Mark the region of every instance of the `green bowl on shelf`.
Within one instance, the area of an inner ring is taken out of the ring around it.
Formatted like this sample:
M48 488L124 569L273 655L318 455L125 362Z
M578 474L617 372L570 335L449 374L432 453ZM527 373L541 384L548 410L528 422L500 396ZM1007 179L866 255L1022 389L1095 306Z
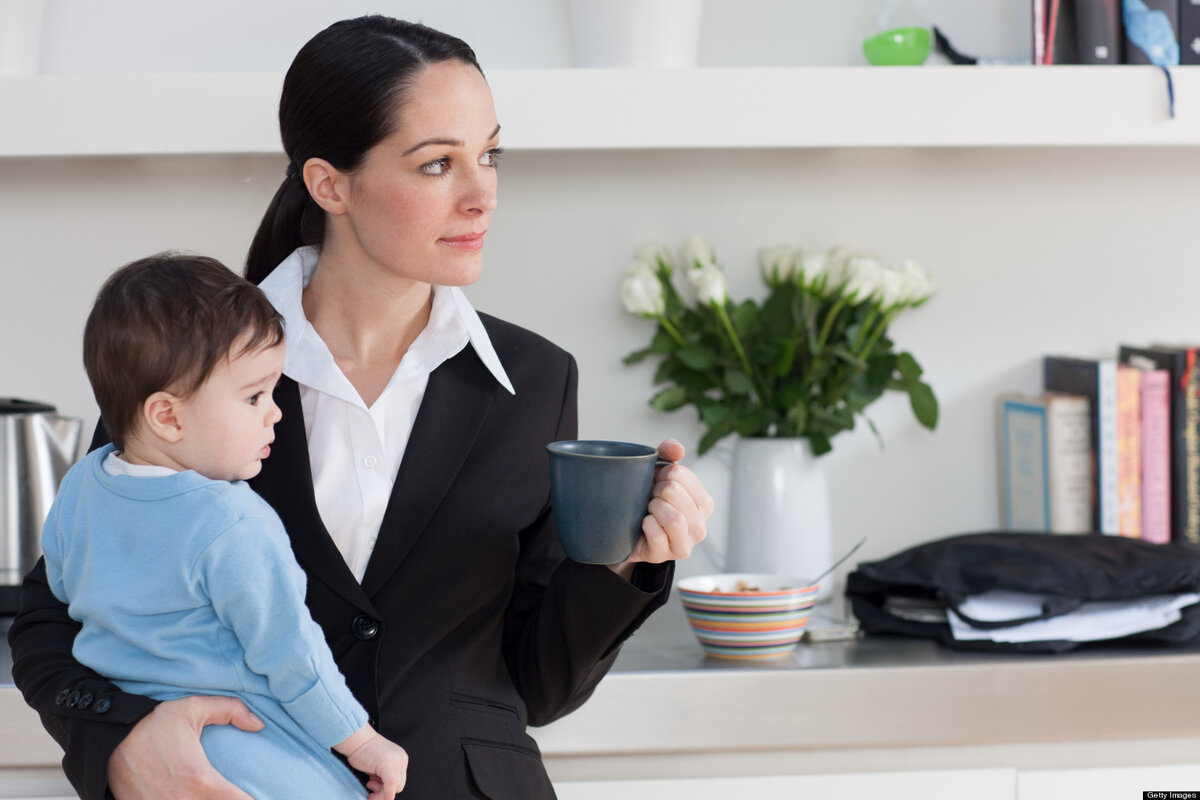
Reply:
M889 30L864 40L862 47L868 63L878 66L914 66L923 64L932 49L932 38L929 28L909 27Z

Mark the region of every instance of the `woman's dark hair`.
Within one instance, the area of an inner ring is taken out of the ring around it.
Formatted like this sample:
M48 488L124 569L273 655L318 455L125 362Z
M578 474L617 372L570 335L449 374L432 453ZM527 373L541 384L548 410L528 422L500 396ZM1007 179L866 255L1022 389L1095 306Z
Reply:
M287 174L270 204L248 252L244 276L257 285L297 247L323 243L325 212L311 199L300 173L307 160L318 156L344 172L359 168L368 150L395 131L396 114L417 74L427 65L455 60L480 68L473 50L462 40L420 24L374 15L337 22L316 35L299 50L284 79L279 111L282 144L289 161Z
M105 430L117 446L123 449L129 436L135 432L143 404L153 393L164 390L186 399L202 386L220 361L284 342L282 318L259 289L211 257L166 252L126 264L111 275L100 289L84 330L84 365L98 405Z

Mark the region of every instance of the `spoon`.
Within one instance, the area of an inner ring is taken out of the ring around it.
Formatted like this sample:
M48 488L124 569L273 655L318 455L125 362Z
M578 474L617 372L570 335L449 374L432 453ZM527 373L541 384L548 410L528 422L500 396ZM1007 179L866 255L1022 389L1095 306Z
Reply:
M815 585L819 584L820 580L827 576L843 563L861 547L865 542L867 537L863 536L851 549L838 559L824 571L820 573L817 577L811 580L810 584Z

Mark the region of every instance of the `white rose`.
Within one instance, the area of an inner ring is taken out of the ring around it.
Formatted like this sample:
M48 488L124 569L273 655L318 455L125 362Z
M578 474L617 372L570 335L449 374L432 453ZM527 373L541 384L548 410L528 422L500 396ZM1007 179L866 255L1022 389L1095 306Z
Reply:
M643 261L652 265L665 267L669 271L674 271L675 265L670 249L663 243L659 241L648 241L639 246L635 252L635 261Z
M715 256L710 245L703 237L696 235L691 235L685 238L681 246L679 262L682 267L689 270L701 267L716 266Z
M831 248L824 253L824 263L825 271L828 276L828 286L833 287L838 287L846 283L849 278L849 261L857 252L851 247L844 245L839 245Z
M785 245L777 245L770 247L762 248L759 252L759 261L762 277L769 284L776 285L785 283L790 281L795 273L795 261L792 248Z
M899 304L909 302L908 291L908 285L905 275L898 269L886 266L881 272L880 280L876 295L879 299L881 308L887 310Z
M722 271L714 265L710 265L688 270L687 274L688 279L695 288L698 302L707 305L724 305L728 295L726 280Z
M877 295L883 278L883 268L877 257L871 253L856 253L845 259L845 267L847 274L844 292L861 302Z
M629 266L627 274L620 287L620 297L627 311L632 314L640 316L658 316L665 311L663 288L653 265L647 261L635 260Z
M906 259L900 264L899 271L903 278L905 286L905 302L913 303L925 300L937 290L937 284L931 274L912 259Z
M793 257L793 271L803 283L810 286L828 273L829 252L816 250L809 251L801 249L796 251Z

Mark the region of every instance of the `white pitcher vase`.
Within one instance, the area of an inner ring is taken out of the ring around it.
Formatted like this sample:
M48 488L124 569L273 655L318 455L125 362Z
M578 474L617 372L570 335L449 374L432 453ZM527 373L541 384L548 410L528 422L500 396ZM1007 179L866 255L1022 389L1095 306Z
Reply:
M829 490L823 463L813 456L808 440L797 438L742 438L736 444L732 458L729 506L730 514L725 571L773 573L796 578L813 578L834 563ZM830 575L821 581L818 599L827 600L832 596L834 577Z

